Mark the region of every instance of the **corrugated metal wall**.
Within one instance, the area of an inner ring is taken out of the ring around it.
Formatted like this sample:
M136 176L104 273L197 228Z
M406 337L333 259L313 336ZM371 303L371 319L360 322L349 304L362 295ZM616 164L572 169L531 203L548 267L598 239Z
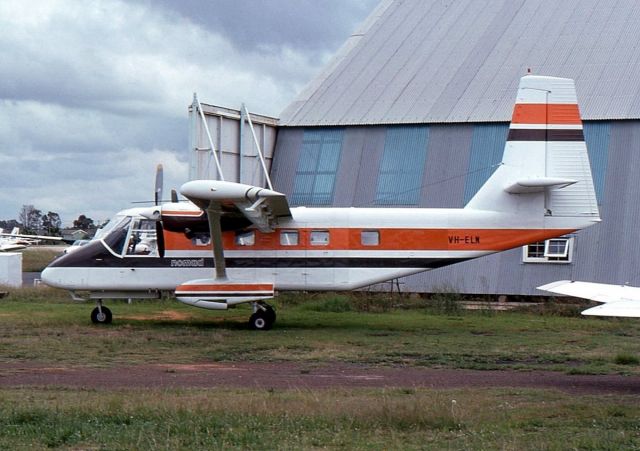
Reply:
M403 287L406 291L429 292L449 288L462 293L501 294L539 294L534 287L559 279L577 279L608 283L627 283L640 285L640 247L637 243L640 220L640 184L636 181L640 170L640 127L639 121L585 122L585 131L596 187L600 194L602 223L575 234L574 259L572 264L522 263L522 249L516 249L406 278ZM429 130L421 194L417 207L462 207L492 172L487 169L501 158L507 124L454 124L428 126ZM384 126L347 127L344 132L341 162L337 175L333 206L376 206L376 194L388 127ZM272 175L276 189L291 195L302 142L303 128L279 128Z

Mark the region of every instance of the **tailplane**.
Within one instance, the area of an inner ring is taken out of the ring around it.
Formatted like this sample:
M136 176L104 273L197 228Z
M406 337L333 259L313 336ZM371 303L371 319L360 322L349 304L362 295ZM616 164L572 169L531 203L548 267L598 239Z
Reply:
M464 208L510 212L529 215L564 218L579 218L594 222L599 220L599 213L577 100L575 86L573 79L528 75L521 78L503 157L502 163Z

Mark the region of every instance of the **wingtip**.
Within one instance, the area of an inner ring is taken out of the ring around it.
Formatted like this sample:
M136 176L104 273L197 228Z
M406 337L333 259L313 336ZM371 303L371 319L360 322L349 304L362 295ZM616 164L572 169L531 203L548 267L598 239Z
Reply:
M569 283L573 283L573 281L567 280L560 280L558 281L552 282L547 284L536 287L538 290L547 291L553 291L553 289L558 287Z

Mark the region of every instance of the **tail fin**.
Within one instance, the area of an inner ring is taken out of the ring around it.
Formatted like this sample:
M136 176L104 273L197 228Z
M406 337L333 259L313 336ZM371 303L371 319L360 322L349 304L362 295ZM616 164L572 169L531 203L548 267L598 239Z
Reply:
M11 232L11 235L18 235L20 230L19 229L18 227L14 227Z
M572 79L528 75L521 78L508 136L501 165L468 203L465 208L511 212L521 214L544 215L548 217L579 218L599 221L599 214L574 83Z

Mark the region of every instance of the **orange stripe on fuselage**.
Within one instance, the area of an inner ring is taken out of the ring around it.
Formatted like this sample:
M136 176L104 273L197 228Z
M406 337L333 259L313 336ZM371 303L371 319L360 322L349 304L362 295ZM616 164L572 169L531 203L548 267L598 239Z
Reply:
M326 250L337 251L342 250L397 251L441 251L446 250L487 251L500 251L570 233L574 231L570 229L411 229L391 228L385 229L363 228L345 228L319 229L299 228L299 244L294 246L285 246L280 244L280 230L270 233L255 232L255 244L251 246L236 245L234 232L223 232L223 245L225 250L260 251L316 250ZM197 246L182 233L165 231L165 250L175 251L186 250L207 250L210 246ZM313 230L330 230L329 245L310 245L309 236ZM366 246L361 243L361 231L377 230L380 234L380 244L375 246ZM295 230L289 227L281 230Z
M578 104L537 104L517 103L514 107L514 109L511 123L518 124L542 124L561 125L566 124L581 125L581 121Z

